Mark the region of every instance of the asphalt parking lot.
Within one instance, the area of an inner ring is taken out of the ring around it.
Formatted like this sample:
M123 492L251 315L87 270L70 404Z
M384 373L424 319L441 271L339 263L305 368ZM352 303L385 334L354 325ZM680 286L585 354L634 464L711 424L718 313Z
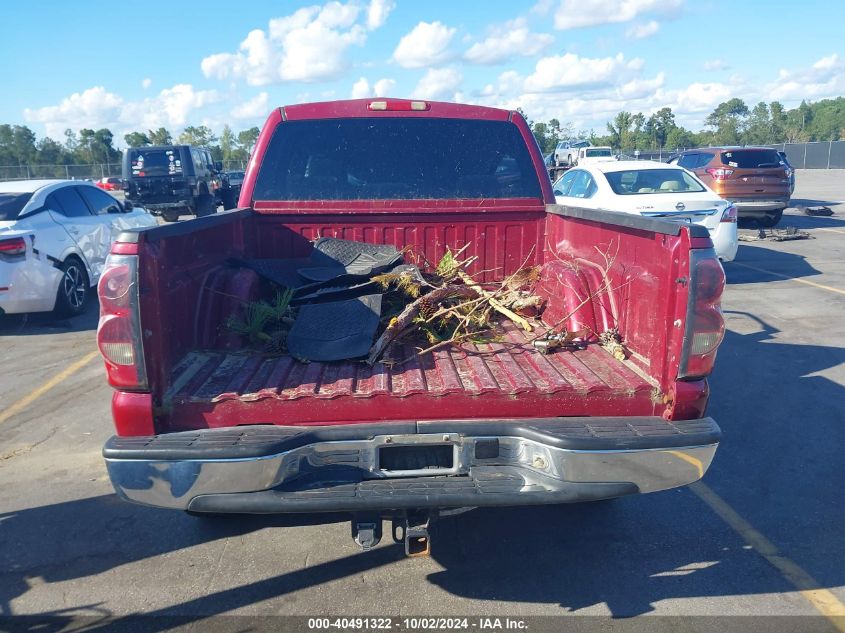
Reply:
M406 559L389 538L369 553L357 550L344 517L325 517L325 522L302 525L289 518L259 517L206 521L178 513L125 504L114 497L100 457L100 446L111 433L110 394L95 348L96 306L72 321L45 316L6 317L0 323L0 614L106 615L149 614L202 618L214 614L523 615L840 615L839 629L845 632L845 506L843 502L845 421L845 180L841 172L800 171L793 205L830 205L836 216L816 219L788 210L781 225L807 230L810 240L741 242L737 261L726 266L728 284L723 303L728 330L711 383L710 413L721 425L725 437L705 481L685 489L595 504L527 509L476 510L440 520L431 558ZM836 625L819 618L819 631Z

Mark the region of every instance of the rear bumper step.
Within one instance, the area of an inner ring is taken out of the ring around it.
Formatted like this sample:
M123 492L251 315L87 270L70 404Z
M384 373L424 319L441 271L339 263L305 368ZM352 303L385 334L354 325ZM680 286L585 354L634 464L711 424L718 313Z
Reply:
M468 420L359 424L328 427L250 426L176 433L146 437L111 437L103 451L110 476L119 496L138 503L203 512L240 512L263 513L349 511L559 503L601 499L686 485L701 478L709 466L720 439L720 430L711 418L671 423L656 417L564 418L482 421ZM394 447L410 447L397 452Z

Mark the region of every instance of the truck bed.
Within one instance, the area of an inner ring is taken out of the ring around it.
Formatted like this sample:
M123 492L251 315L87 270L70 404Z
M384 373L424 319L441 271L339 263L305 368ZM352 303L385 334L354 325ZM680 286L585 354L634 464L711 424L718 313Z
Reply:
M405 363L369 366L363 361L301 363L289 356L264 357L254 353L215 351L190 351L174 367L164 405L182 429L264 423L307 424L330 424L379 419L402 420L411 415L418 419L500 417L525 415L554 415L563 408L572 415L601 415L597 411L627 415L653 415L656 407L652 400L653 384L627 364L618 361L598 345L592 344L583 349L542 355L529 344L531 335L510 324L504 326L500 342L451 346L417 358L414 346L408 343L392 348L391 357Z

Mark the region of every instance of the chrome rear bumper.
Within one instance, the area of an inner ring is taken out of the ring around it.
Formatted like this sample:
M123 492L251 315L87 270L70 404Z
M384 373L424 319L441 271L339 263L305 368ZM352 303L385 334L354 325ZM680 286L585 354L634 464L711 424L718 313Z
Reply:
M481 422L459 421L348 425L341 427L239 427L138 438L112 438L103 450L108 471L117 493L126 500L148 505L204 512L303 512L392 510L497 505L525 505L593 500L684 486L703 477L718 446L720 431L711 418L672 423L656 418L564 418ZM444 464L390 470L382 457L385 447L438 447L452 458Z

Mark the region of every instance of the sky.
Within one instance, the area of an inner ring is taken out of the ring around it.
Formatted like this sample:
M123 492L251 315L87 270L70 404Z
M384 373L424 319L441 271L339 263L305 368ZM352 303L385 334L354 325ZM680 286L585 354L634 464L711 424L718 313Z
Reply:
M4 73L0 123L26 124L39 134L62 140L65 128L111 128L119 148L126 132L164 127L177 133L187 125L207 125L218 133L226 123L236 131L261 124L274 107L300 102L383 96L466 102L508 108L521 107L533 121L555 118L577 130L605 131L605 123L621 110L649 114L667 105L675 111L677 122L697 131L717 104L737 96L750 104L777 99L788 106L845 94L845 2L759 0L531 0L522 3L491 0L343 0L324 2L229 0L198 3L148 0L142 3L88 2L18 2L13 12L5 11L0 57Z

